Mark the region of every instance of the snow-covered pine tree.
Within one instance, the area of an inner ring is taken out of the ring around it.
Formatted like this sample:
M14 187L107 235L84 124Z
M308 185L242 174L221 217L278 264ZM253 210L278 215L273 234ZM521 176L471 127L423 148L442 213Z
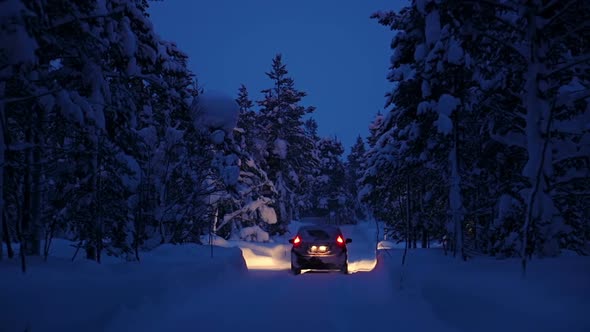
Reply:
M449 230L453 237L453 247L455 255L467 256L464 250L464 226L465 214L462 179L465 172L463 156L468 154L463 143L473 141L477 136L468 137L466 119L472 112L470 102L473 87L471 57L460 37L466 29L457 22L456 16L462 12L457 10L452 1L423 1L417 3L416 9L424 19L424 41L416 46L414 60L418 65L422 79L422 101L418 106L418 115L428 112L434 112L437 118L431 125L436 126L437 133L430 135L437 143L436 152L427 148L422 152L431 155L430 159L435 164L441 163L439 170L449 178L449 207L452 225ZM439 161L444 153L446 161Z
M378 18L381 23L398 31L392 43L394 54L391 59L391 69L388 79L396 84L393 91L387 94L386 107L391 107L390 112L380 119L377 128L372 128L364 174L360 181L365 185L361 191L361 197L372 207L374 215L387 221L394 236L401 236L413 246L416 241L418 229L424 228L424 219L417 208L421 206L421 195L414 190L421 187L419 182L427 179L426 174L437 174L429 171L439 167L427 153L429 149L435 148L438 142L432 139L434 117L429 113L421 114L417 109L422 99L420 94L423 80L424 65L420 60L425 50L416 48L424 42L424 19L414 7L406 7L398 13L390 12L377 13L373 17ZM379 201L383 201L388 208L379 207ZM386 212L393 206L396 213Z
M569 247L582 252L587 247L588 239L580 217L587 213L577 205L585 200L584 191L571 190L573 182L583 183L587 180L588 165L581 156L588 154L584 137L588 136L588 129L572 123L583 123L588 117L588 69L590 62L588 46L579 42L588 38L588 30L584 17L588 15L590 4L586 1L526 1L492 1L481 4L469 3L474 14L471 20L480 43L498 51L492 59L481 55L480 60L489 62L490 72L497 72L483 77L483 90L490 90L508 87L509 94L496 94L487 98L499 105L505 105L515 110L509 114L513 121L503 123L503 131L498 122L492 127L494 140L523 152L525 158L519 169L522 180L518 181L516 203L503 206L516 206L515 212L518 228L512 234L512 239L517 240L524 271L526 267L526 258L531 254L556 255L561 247ZM496 107L493 112L499 117L507 118L505 109ZM583 236L573 235L572 229Z
M314 107L305 107L300 104L306 93L296 89L293 79L288 76L288 72L280 54L274 57L271 71L266 75L275 83L273 87L262 91L264 95L264 99L258 102L260 108L260 121L263 129L266 142L267 156L266 171L269 177L273 182L279 195L277 203L280 223L284 225L294 218L298 217L299 213L305 206L304 198L306 194L305 189L309 186L305 182L305 176L312 173L317 164L317 156L313 139L306 132L304 126L304 116L314 111Z
M206 195L200 186L208 156L201 148L204 144L195 126L191 107L194 98L198 95L199 89L187 67L187 56L172 43L159 41L154 56L155 62L150 73L162 83L143 83L144 93L150 96L144 103L137 105L140 109L137 130L142 145L140 162L142 175L140 189L136 197L137 204L134 222L134 247L143 245L149 249L159 243L173 242L199 241L204 222L203 217L204 205L198 197Z
M397 146L393 159L398 158L399 175L406 178L406 188L411 187L407 192L406 217L411 220L411 237L415 245L417 231L421 232L423 240L428 237L428 229L433 227L424 215L428 209L423 206L432 196L432 190L440 191L427 183L421 183L424 177L417 177L418 174L430 174L434 177L430 183L446 186L448 182L448 209L452 218L447 231L452 234L455 253L465 258L463 250L463 222L465 215L463 203L461 177L463 165L463 155L470 154L463 143L474 139L468 136L474 132L466 130L467 114L471 114L470 98L472 87L470 55L464 50L459 31L463 31L455 18L457 12L453 3L442 1L436 2L427 0L415 2L397 13L390 12L374 14L381 23L398 31L392 44L394 51L389 79L396 84L393 92L389 94L388 104L394 107L384 122L381 138L388 140L383 146ZM402 188L402 181L396 185Z
M40 237L36 235L45 232L48 239L56 232L79 240L86 250L89 258L99 260L104 245L110 254L129 252L137 198L137 186L141 172L136 160L143 156L140 131L146 123L137 116L150 106L156 115L150 123L162 133L168 133L169 126L182 131L186 143L173 153L184 156L199 156L200 145L187 133L195 132L190 106L193 94L191 74L186 69L186 57L171 44L163 42L155 34L147 17L145 1L112 1L82 4L74 1L61 1L60 5L40 3L36 5L13 1L6 6L11 10L10 24L14 25L8 40L13 37L24 43L20 54L5 54L7 59L16 59L8 68L2 68L3 101L6 128L12 130L5 135L16 149L6 152L8 170L15 175L3 192L10 193L8 203L16 213L7 213L9 228L18 230L19 238L34 236L23 248L34 248ZM183 172L175 170L176 188L183 188L183 209L176 210L186 212L196 201L191 194L197 179L191 175L195 165L189 157ZM24 206L30 207L25 214L21 213ZM43 214L36 207L46 206ZM37 193L46 192L44 196L29 195ZM35 167L20 167L26 163ZM27 43L26 30L31 37ZM174 218L183 218L179 213Z
M319 162L318 173L315 179L312 191L312 196L314 200L314 205L315 215L320 215L330 219L333 222L340 224L352 223L356 221L354 214L354 202L353 197L347 189L346 174L345 166L342 160L344 149L341 143L337 138L327 137L319 140L318 144Z
M389 155L403 156L402 166L414 162L439 174L462 174L460 183L454 175L449 197L459 197L456 193L469 193L455 200L451 210L466 221L465 231L492 254L520 254L525 267L526 256L534 252L547 255L569 245L583 251L588 245L584 223L577 221L588 212L568 206L582 204L584 190L572 189L573 182L586 183L587 163L581 161L580 156L586 153L587 130L572 123L583 123L588 116L588 80L583 71L588 67L587 46L578 42L588 33L580 14L588 11L588 3L581 1L551 2L536 1L524 3L508 1L472 2L430 1L415 1L412 6L395 13L380 13L376 15L382 23L398 31L394 41L393 69L389 78L398 83L395 91L390 95L397 110L394 119L383 121L380 134L370 142L372 148L368 153L368 175L387 168L387 159L380 159L379 142L389 140L403 149ZM439 130L453 128L453 134L446 139L431 128ZM423 101L418 105L410 98L415 91L421 91ZM404 109L411 111L418 108L418 117L403 115ZM569 230L576 229L580 235L566 236ZM416 118L420 127L407 127ZM554 202L558 196L561 203L557 209ZM526 240L529 230L533 239ZM389 131L394 140L385 136ZM417 209L410 207L413 215ZM428 114L437 116L429 119Z
M264 169L266 166L266 159L268 155L267 146L264 135L265 130L262 126L259 113L253 109L254 103L250 98L246 87L243 85L239 88L237 101L239 109L239 114L237 128L241 128L240 133L240 142L241 148L249 152L255 163Z
M52 125L46 120L54 118L52 114L61 113L69 121L81 126L86 116L96 120L93 108L84 98L89 96L89 87L79 83L79 78L85 74L94 74L89 68L98 61L98 56L105 46L92 37L91 27L98 24L83 19L95 13L94 6L78 6L74 3L67 2L62 6L51 6L13 1L6 4L7 8L16 9L14 13L25 14L27 18L19 17L11 23L17 25L8 31L16 31L16 46L23 42L22 55L32 48L35 52L33 57L25 62L15 62L15 66L9 69L13 72L3 81L7 100L5 111L7 128L11 128L12 132L5 136L14 144L20 148L7 154L9 163L14 162L15 183L12 202L19 210L10 223L18 230L22 254L40 254L40 238L45 225L41 209L43 205L41 194L46 184L45 180L50 178L45 172L50 161L45 157L52 156L55 150L41 142L49 140L52 133L47 129ZM26 34L18 33L28 31L31 38L27 39Z
M205 92L201 111L211 118L213 112L228 113L228 109L236 109L237 122L227 126L225 121L209 121L203 129L210 134L210 143L213 154L212 163L213 171L210 184L216 189L210 194L213 199L209 202L214 212L214 223L212 231L217 235L225 237L253 241L267 241L269 237L269 231L277 221L274 205L276 194L273 184L259 163L260 157L263 153L260 148L258 136L262 130L257 119L258 115L252 110L253 104L249 99L246 87L242 85L239 90L238 97L234 102L230 100L212 99Z
M355 143L351 148L351 150L347 157L346 170L346 179L348 192L352 195L352 200L354 207L355 215L358 221L366 217L366 212L363 206L358 199L359 186L358 182L361 176L362 169L362 165L366 151L365 144L360 135L358 135Z

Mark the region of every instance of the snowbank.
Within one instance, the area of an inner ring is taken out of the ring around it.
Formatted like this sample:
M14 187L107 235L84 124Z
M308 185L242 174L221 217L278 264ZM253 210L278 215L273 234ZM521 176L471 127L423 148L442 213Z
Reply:
M261 229L258 225L257 225L249 227L245 227L240 230L240 238L244 240L252 242L252 241L261 242L268 242L270 239L269 234L265 231Z
M290 244L285 240L284 242L280 240L275 243L269 242L265 243L255 242L250 242L238 240L226 240L219 237L213 238L214 250L218 248L239 248L249 270L282 270L290 268ZM203 237L204 242L208 241L207 237Z
M590 257L571 257L564 256L557 258L533 260L530 264L527 277L523 279L520 270L520 260L501 260L485 257L474 258L467 262L463 262L444 255L441 249L411 249L408 254L405 268L400 267L402 250L380 251L380 257L389 267L393 283L407 296L413 298L422 298L425 308L431 310L437 318L448 327L460 331L494 332L499 331L590 331L590 317L586 314L590 304Z
M17 259L0 262L1 277L0 290L0 325L3 331L22 331L26 329L33 331L103 331L109 318L122 311L130 310L147 303L159 303L184 296L181 292L186 289L198 289L224 276L245 273L246 265L239 250L231 248L215 248L214 259L210 257L209 247L194 245L163 245L148 253L143 254L141 263L122 263L117 259L106 259L106 263L100 264L82 259L71 262L72 247L68 241L56 240L54 253L46 264L40 259L29 259L29 271L23 276Z

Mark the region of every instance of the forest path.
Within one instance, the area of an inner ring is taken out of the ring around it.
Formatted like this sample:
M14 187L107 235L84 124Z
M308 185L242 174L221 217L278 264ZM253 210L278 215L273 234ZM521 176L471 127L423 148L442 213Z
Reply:
M189 330L210 331L235 331L245 329L256 331L347 331L385 331L389 330L424 331L435 328L439 331L447 331L431 312L431 308L421 298L420 294L404 293L396 286L398 278L390 267L398 262L399 255L382 254L377 265L375 257L375 237L373 232L367 231L366 227L343 226L343 235L354 239L349 248L351 270L359 272L346 275L333 272L307 272L294 277L288 270L250 270L244 274L222 276L214 283L205 288L184 289L173 303L160 303L156 305L148 305L121 314L112 321L109 331L185 331Z

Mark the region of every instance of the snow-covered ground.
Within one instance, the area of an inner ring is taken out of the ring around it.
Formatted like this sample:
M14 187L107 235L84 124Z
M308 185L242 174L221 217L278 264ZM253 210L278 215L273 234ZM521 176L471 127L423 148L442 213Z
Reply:
M41 259L28 259L28 273L24 275L20 272L19 259L0 262L0 332L23 331L38 332L43 331L104 331L108 323L115 315L154 303L173 303L183 298L184 290L211 286L220 276L233 275L237 278L248 273L239 249L216 248L215 257L211 259L208 247L193 245L178 246L168 245L161 246L151 252L143 254L141 263L123 263L118 259L105 257L103 264L85 260L82 251L75 262L70 262L75 250L68 241L55 240L52 255L46 263Z
M588 312L590 305L590 257L566 256L557 258L537 259L530 262L526 279L521 277L520 259L500 260L487 257L477 257L467 262L463 262L444 255L441 249L414 249L409 252L405 268L400 265L402 250L382 251L383 260L391 261L389 272L393 283L402 299L421 299L434 318L455 331L501 332L514 331L590 331L590 319Z
M400 266L402 251L398 249L380 250L375 260L376 231L373 223L342 227L345 236L354 239L350 247L350 263L352 274L308 272L296 277L289 273L288 240L300 224L293 223L291 233L265 244L217 240L212 260L208 246L164 246L145 254L141 264L111 262L101 265L81 260L71 264L68 244L60 241L49 263L32 262L30 273L24 276L19 273L17 262L0 263L0 326L2 331L22 331L28 326L30 331L171 331L184 330L231 331L246 329L260 331L381 331L385 330L470 332L503 331L590 331L590 258L568 255L554 259L532 260L526 280L521 278L518 261L477 257L465 263L443 255L441 249L416 249L409 251L406 266ZM392 243L382 242L380 248L388 247Z

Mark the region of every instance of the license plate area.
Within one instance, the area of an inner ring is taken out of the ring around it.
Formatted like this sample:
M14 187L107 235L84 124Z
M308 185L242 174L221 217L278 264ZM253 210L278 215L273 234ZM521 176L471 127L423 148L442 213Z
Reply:
M308 253L316 255L322 255L329 254L330 252L330 247L327 245L311 245L308 250Z

